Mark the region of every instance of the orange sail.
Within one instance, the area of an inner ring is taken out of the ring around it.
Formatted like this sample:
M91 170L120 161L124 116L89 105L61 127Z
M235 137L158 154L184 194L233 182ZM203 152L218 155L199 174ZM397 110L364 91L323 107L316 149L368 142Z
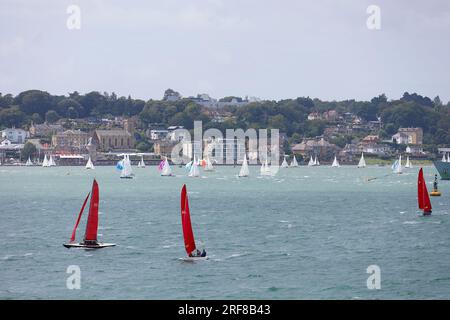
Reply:
M192 227L190 217L190 213L186 187L187 186L183 185L181 193L181 215L183 235L184 237L185 249L188 255L192 253L196 248Z
M424 214L429 214L432 212L432 208L431 203L426 185L423 174L423 170L424 169L420 168L418 176L418 203L419 209L423 210Z

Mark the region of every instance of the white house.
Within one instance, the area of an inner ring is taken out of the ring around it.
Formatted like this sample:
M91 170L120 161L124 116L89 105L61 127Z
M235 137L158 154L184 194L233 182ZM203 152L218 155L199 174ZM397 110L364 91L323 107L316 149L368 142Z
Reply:
M179 141L177 142L183 141L191 139L190 138L189 132L184 130L177 130L180 129L184 129L184 127L182 126L171 126L167 128L168 133L167 136L168 137L170 141Z
M10 128L9 128L2 131L2 138L7 139L13 144L23 144L25 141L29 136L29 132L22 129Z
M393 143L402 144L407 144L412 143L412 137L402 132L399 132L392 136L392 141Z
M160 129L162 130L150 130L150 139L153 140L161 140L167 138L169 131L164 129Z

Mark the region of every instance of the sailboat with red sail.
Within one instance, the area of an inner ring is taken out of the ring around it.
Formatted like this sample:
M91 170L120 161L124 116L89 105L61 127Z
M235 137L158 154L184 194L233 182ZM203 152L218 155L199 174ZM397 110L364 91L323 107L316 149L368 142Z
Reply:
M185 248L188 257L182 259L182 260L189 261L204 260L208 259L208 258L204 249L202 253L197 249L192 228L188 198L187 194L186 185L183 185L181 193L181 212L182 228L184 240Z
M115 246L115 244L109 243L101 243L97 241L98 221L99 199L99 189L97 181L94 179L91 192L86 197L80 211L70 239L69 243L64 244L64 247L69 248L85 248L94 249ZM79 243L75 243L76 231L87 203L90 196L90 201L89 212L87 220L86 229L83 241Z
M423 215L430 215L432 211L432 208L428 192L424 178L423 174L423 170L424 169L420 168L418 176L418 203L419 209L423 209Z

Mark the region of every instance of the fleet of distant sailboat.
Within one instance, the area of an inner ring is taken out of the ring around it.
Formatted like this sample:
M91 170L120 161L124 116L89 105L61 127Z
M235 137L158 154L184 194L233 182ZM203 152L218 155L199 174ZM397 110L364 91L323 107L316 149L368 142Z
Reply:
M97 182L94 178L91 192L88 193L78 214L69 242L63 245L67 248L80 248L95 249L116 246L112 243L102 243L98 242L97 233L98 229L99 191L99 187ZM181 219L184 244L187 256L181 260L189 261L204 260L208 259L205 250L201 251L197 249L191 222L190 211L186 185L183 185L181 192ZM423 169L421 167L418 174L417 190L418 208L423 211L423 215L430 215L432 211L432 207L423 173ZM89 210L84 237L81 242L76 242L76 231L89 198L90 198ZM199 161L195 155L192 161L185 166L189 171L188 177L199 177L199 166L208 167L209 158ZM131 162L128 154L124 154L123 159L118 162L117 166L121 171L121 178L133 178L133 173L131 167ZM158 165L162 176L169 176L173 174L167 157ZM237 177L247 177L250 175L247 157L245 153L239 173ZM272 173L267 159L262 162L260 175L268 175ZM400 154L399 157L392 166L394 173L402 173L402 157ZM294 155L290 166L281 164L281 168L295 167L299 166ZM52 166L53 160L51 154L49 158L45 154L44 163L48 166ZM366 166L363 153L357 166L362 168ZM331 167L339 167L340 165L335 154ZM94 167L90 157L85 167L92 170ZM405 168L413 168L408 155L407 158ZM316 156L314 160L311 155L310 161L315 165L318 161ZM27 163L32 163L29 157ZM435 188L437 192L437 184L435 181ZM283 163L287 161L285 156ZM140 164L144 160L141 158ZM202 163L206 160L206 164Z

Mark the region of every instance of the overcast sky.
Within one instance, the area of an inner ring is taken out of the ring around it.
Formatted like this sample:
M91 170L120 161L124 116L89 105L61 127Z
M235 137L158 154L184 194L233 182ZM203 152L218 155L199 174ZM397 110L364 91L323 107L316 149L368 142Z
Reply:
M446 0L340 0L283 1L267 0L167 0L162 1L80 0L0 0L0 92L16 94L27 89L42 89L54 94L66 94L75 90L84 93L94 90L112 92L144 99L160 99L166 88L173 88L185 96L207 93L214 97L233 95L277 99L307 96L328 100L352 99L367 100L383 92L391 99L398 98L406 91L434 97L438 94L444 102L450 101L450 1ZM381 30L368 30L366 8L373 3L381 8ZM65 24L69 16L66 11L70 4L77 4L81 10L81 30L69 30Z

